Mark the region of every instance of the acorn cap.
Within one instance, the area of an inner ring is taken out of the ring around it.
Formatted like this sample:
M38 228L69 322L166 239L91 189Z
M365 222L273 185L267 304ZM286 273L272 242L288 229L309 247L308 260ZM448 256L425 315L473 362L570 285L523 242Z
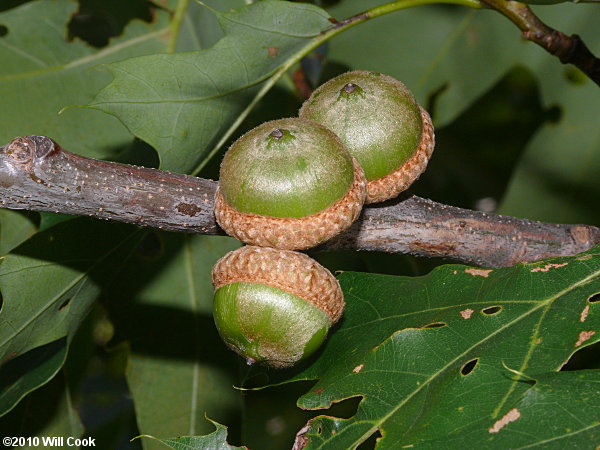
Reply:
M340 318L344 307L343 295L339 284L330 272L306 255L295 252L263 247L246 246L229 253L219 260L213 269L213 284L215 288L214 313L215 322L220 334L227 346L245 358L248 363L261 362L274 367L289 367L315 352L325 339L330 326Z
M425 171L435 146L435 142L434 129L429 114L422 107L420 109L423 125L420 143L415 152L398 169L386 176L376 179L367 182L367 195L365 201L366 204L381 202L393 198L410 187L420 176Z
M225 156L221 166L219 185L215 198L215 213L218 224L230 235L248 244L288 249L306 249L316 246L348 228L360 213L366 194L366 182L362 169L349 153L337 136L322 125L304 119L292 118L268 122L248 132L234 143Z
M367 203L381 201L395 196L410 185L423 171L434 147L433 129L428 115L417 103L412 94L404 84L393 78L379 73L366 71L353 71L341 75L321 85L302 106L299 113L300 117L317 121L329 128L338 135L364 170L368 183ZM406 172L401 170L404 164L418 172L407 177ZM387 178L396 171L401 171L393 177Z

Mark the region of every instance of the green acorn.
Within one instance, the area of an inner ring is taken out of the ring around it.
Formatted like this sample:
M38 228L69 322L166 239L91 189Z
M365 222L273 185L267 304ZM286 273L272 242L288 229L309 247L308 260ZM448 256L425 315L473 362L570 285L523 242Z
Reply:
M428 113L419 106L412 94L405 85L393 78L379 73L366 71L353 71L341 75L328 81L315 90L311 96L303 105L299 113L300 118L313 120L324 125L337 134L362 167L368 182L366 203L380 202L396 196L411 185L425 169L435 146L433 127Z
M297 252L264 247L246 246L229 253L219 260L213 268L212 277L215 290L213 313L217 328L226 345L246 359L248 365L258 362L277 368L289 367L313 354L324 341L331 326L339 320L344 308L343 294L338 282L330 272L307 255Z
M218 188L215 199L215 213L218 224L230 235L248 244L294 250L314 247L348 228L360 213L366 193L366 181L362 170L336 135L322 125L305 119L289 118L264 123L241 137L230 147L222 162Z

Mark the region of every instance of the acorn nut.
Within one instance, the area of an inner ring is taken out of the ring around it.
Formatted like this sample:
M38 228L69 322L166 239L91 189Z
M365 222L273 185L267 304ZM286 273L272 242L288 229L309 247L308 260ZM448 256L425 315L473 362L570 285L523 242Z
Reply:
M241 137L230 147L221 164L219 183L215 199L215 214L218 223L228 234L248 244L294 250L314 247L348 228L360 213L366 193L366 182L362 169L336 135L322 125L305 119L289 118L264 123Z
M213 311L215 323L220 334L227 346L246 359L248 365L258 362L277 368L286 368L309 356L316 351L325 339L329 328L341 317L344 306L343 296L339 283L330 272L307 255L296 252L265 247L246 246L227 254L217 262L213 269L212 278L215 291Z
M396 196L410 186L425 169L435 146L434 130L428 113L420 107L411 93L403 83L387 75L368 71L353 71L341 75L328 81L315 90L311 96L303 105L299 113L300 118L313 120L326 126L339 136L362 167L368 182L366 203L380 202Z

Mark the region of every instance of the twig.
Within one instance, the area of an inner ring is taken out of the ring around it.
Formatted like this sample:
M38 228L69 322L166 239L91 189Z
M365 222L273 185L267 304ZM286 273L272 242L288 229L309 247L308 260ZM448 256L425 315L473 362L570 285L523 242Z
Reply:
M479 0L484 4L498 11L509 19L522 31L525 38L539 45L553 55L557 56L563 64L571 64L577 67L593 81L600 86L600 59L594 56L578 35L568 36L561 32L550 27L540 20L526 4L509 0Z
M370 206L364 209L359 221L343 234L327 242L322 248L329 250L344 249L369 250L431 257L436 256L485 267L501 267L513 265L519 262L529 262L552 256L571 256L586 250L600 242L600 229L592 226L553 224L463 209L445 205L413 196L404 200L381 206Z
M211 234L219 234L212 210L215 183L208 180L152 169L86 158L64 150L50 138L39 136L30 136L14 139L9 145L0 148L0 207L83 215L175 231L181 231Z
M0 205L5 208L35 210L88 216L174 231L207 234L224 234L214 220L213 199L217 183L209 180L152 169L86 158L64 150L50 138L39 136L15 138L10 144L0 147ZM360 219L346 232L321 246L320 250L353 249L451 258L457 261L489 267L501 267L551 256L573 255L588 249L600 241L600 229L584 225L557 225L477 212L444 205L417 197L410 198L364 209Z

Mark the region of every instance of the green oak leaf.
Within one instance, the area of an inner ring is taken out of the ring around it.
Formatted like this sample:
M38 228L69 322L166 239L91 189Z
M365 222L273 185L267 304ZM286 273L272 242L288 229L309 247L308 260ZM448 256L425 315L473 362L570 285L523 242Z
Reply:
M338 276L348 305L341 326L333 332L319 358L288 381L319 379L315 386L298 400L298 406L305 409L322 409L348 398L361 397L356 414L349 419L321 416L311 420L304 438L308 439L307 448L353 448L379 431L378 449L396 449L443 437L478 424L489 428L507 412L531 387L518 373L557 372L575 351L600 340L600 314L593 296L600 292L600 246L576 257L552 259L495 270L477 269L459 265L441 266L425 276L412 278L346 272ZM586 423L590 425L596 419L591 416Z
M209 419L216 429L214 432L204 436L182 436L174 438L158 439L152 436L146 435L139 436L144 438L148 438L159 441L164 444L160 447L165 449L165 445L176 450L189 450L193 449L200 450L223 450L246 449L248 447L238 447L232 446L227 443L227 427Z
M215 44L218 40L222 38L224 33L219 23L219 17L213 12L214 10L227 11L242 7L247 3L243 0L205 0L201 2L208 7L196 3L190 2L182 21L176 47L176 52L187 52L207 49Z
M0 255L3 255L7 253L12 249L36 233L37 228L30 215L26 215L20 212L6 209L0 209Z
M90 157L103 158L114 157L118 148L131 142L131 136L125 128L111 116L83 109L70 109L58 114L61 109L72 104L81 104L90 101L95 93L110 80L110 75L101 65L129 57L165 51L169 32L168 13L156 9L154 22L149 24L136 20L129 24L122 35L112 39L107 47L96 49L76 38L69 43L67 23L77 8L77 3L71 0L29 1L19 7L0 13L0 24L8 30L0 39L0 121L0 143L5 143L17 136L36 134L50 136L67 149Z
M39 437L41 444L43 438L64 436L63 437L80 438L84 430L64 376L56 376L47 385L31 394L27 401L20 404L9 414L0 418L0 436L14 436L18 429L21 436L32 437ZM31 411L36 411L36 414L31 414Z
M224 13L215 12L226 35L209 49L193 52L170 54L160 54L129 59L107 66L114 76L113 81L98 93L87 106L115 115L136 136L151 144L159 153L162 169L188 173L206 158L222 136L252 100L261 85L279 68L325 29L331 26L327 12L313 5L267 0Z
M226 237L149 232L130 260L129 269L113 279L111 288L104 293L103 300L110 310L117 340L128 341L128 362L125 374L135 408L139 433L162 437L208 433L213 428L205 419L205 414L227 424L235 419L240 408L240 395L231 387L236 384L237 356L225 348L215 328L212 316L213 289L211 282L211 270L216 261L228 251L240 246L236 240ZM145 440L145 448L160 448L164 446Z
M600 370L586 370L572 372L545 373L529 379L535 384L513 403L507 404L497 420L483 418L467 428L455 431L442 439L420 443L414 448L423 449L462 449L477 442L477 448L543 448L552 449L583 448L596 445L600 440Z
M80 219L65 222L37 234L0 259L0 288L2 303L0 314L0 415L6 413L26 394L47 382L60 368L64 362L69 342L86 316L94 300L99 296L102 284L111 278L138 243L140 234L135 227Z

